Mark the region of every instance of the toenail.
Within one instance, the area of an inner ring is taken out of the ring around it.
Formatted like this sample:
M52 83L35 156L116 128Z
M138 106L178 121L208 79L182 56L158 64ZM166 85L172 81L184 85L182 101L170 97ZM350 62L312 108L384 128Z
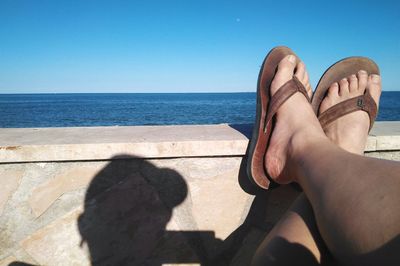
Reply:
M348 79L344 78L340 81L345 82L347 82L347 80Z
M337 87L338 85L338 83L336 82L331 85Z
M375 83L379 83L380 79L380 76L378 75L373 74L372 77L372 81Z
M362 74L366 74L368 73L364 70L361 70L357 73Z
M297 58L293 55L289 55L288 60L289 62L294 63L295 63L296 59Z
M353 74L352 73L351 78L355 79L356 77L357 76Z

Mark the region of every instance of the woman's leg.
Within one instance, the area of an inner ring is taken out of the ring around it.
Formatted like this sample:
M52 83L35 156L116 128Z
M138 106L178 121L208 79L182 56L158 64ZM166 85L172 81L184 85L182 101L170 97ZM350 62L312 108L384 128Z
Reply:
M316 225L313 211L309 202L305 195L301 194L284 216L269 234L260 246L255 257L255 264L264 265L272 259L279 261L281 265L285 264L290 265L296 262L304 260L304 257L311 254L315 264L333 264L332 259L326 249ZM364 111L358 111L353 113L346 115L335 121L326 128L325 132L329 139L337 145L350 152L358 154L363 154L368 134L369 122L369 117ZM364 71L360 71L357 75L353 75L337 83L332 84L326 97L322 103L321 112L345 100L364 94L366 88L368 84L368 74ZM287 246L294 243L304 252L293 252L287 249ZM379 83L378 86L369 86L369 90L374 90L374 94L379 98L381 89ZM292 255L287 256L288 252Z
M278 111L276 124L267 153L267 166L269 173L277 182L284 183L296 180L302 187L311 203L322 238L335 258L343 262L370 263L377 261L385 263L392 262L400 258L395 252L399 248L400 214L398 203L400 199L400 163L369 158L347 152L333 144L324 134L311 108L304 98L298 94L290 98ZM295 66L288 56L281 63L271 88L272 94L293 75ZM369 77L369 86L380 86L379 76ZM376 100L379 96L373 95L371 90L372 95Z

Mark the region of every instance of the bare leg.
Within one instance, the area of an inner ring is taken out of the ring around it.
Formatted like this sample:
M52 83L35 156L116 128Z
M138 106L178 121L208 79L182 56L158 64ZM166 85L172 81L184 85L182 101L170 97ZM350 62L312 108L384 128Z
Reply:
M323 242L319 233L311 206L307 198L302 194L272 230L260 246L256 254L254 263L260 265L267 265L273 258L275 264L286 265L292 265L299 261L305 261L306 258L311 259L308 264L332 264L334 263ZM346 150L358 154L362 154L365 146L368 133L369 123L369 117L364 111L359 111L344 116L331 124L325 129L325 133L332 142ZM332 84L330 88L329 93L322 103L321 112L345 100L364 94L366 88L368 83L368 74L364 71L360 71L357 75L353 75L337 83ZM369 88L378 104L381 90L380 84L370 84ZM299 246L288 247L294 243ZM292 252L297 248L298 252ZM312 259L308 256L312 255Z
M304 265L327 265L332 262L332 258L326 248L318 231L312 208L308 200L303 192L296 200L285 214L267 236L257 250L253 260L252 265L298 265L300 261Z
M253 261L253 265L292 265L300 261L308 265L320 264L321 260L321 251L326 251L323 241L320 238L311 206L304 194L302 194L274 227L260 246L257 251ZM303 84L306 87L311 99L311 87L309 83L309 76L302 61L296 67L295 75Z
M308 155L300 153L291 158L293 163L291 171L296 174L296 179L301 185L310 201L314 211L318 227L325 242L335 258L344 262L350 262L360 264L368 262L373 263L389 262L395 259L399 260L399 255L395 253L399 248L400 218L400 210L398 204L400 200L400 180L399 176L400 170L399 163L357 156L346 152L332 144L320 141L319 145L311 144L307 146L309 151Z
M400 231L400 210L396 203L400 202L400 175L400 163L362 157L345 151L334 144L324 135L315 116L306 101L299 95L295 95L278 110L277 122L267 154L269 174L278 182L282 183L296 181L301 185L310 201L314 211L319 229L323 239L336 259L349 263L395 263L399 258L395 252L399 247L398 235ZM290 78L293 73L294 65L291 69L288 62L285 67L278 71L275 80L275 88L271 87L271 93ZM375 84L379 83L379 77L373 77L378 80ZM372 76L369 81L373 82Z

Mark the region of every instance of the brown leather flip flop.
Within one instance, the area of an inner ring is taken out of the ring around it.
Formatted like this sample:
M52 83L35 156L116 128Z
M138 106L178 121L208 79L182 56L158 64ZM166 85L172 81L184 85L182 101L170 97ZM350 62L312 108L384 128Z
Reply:
M367 112L370 118L370 125L369 130L371 130L377 114L377 106L370 94L367 87L365 94L363 95L352 98L339 103L331 107L322 113L319 112L320 105L326 95L329 88L333 83L338 82L342 79L348 77L353 74L357 74L361 70L367 71L368 75L375 74L380 75L379 69L376 63L370 59L365 57L349 57L337 62L327 69L321 78L313 95L312 100L312 106L314 111L318 118L323 129L331 123L340 117L353 112L361 110Z
M265 169L265 156L269 143L270 137L274 127L274 117L280 106L296 92L301 92L310 101L306 90L302 84L295 76L279 88L277 92L272 97L270 94L270 87L280 61L287 55L295 55L298 63L300 61L293 51L286 47L280 46L271 50L265 59L262 66L258 77L257 90L257 95L256 118L253 130L253 134L248 148L247 169L247 174L252 183L264 189L268 189L270 184L270 178L267 169Z

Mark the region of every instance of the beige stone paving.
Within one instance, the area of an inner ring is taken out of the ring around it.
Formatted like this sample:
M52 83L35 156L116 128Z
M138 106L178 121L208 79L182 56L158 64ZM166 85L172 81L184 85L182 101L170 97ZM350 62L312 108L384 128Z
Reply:
M54 222L39 230L25 239L21 241L20 245L24 248L25 251L41 265L90 265L86 253L82 247L80 247L81 238L76 223L77 219L83 210L79 208L54 221Z
M23 174L23 170L19 169L9 169L2 171L1 180L1 185L2 187L0 195L0 217L2 213L5 205L7 201L15 191L17 189Z
M17 260L14 256L9 256L2 260L0 260L0 266L7 266L11 263Z
M50 179L36 187L32 192L32 194L28 200L29 204L33 211L36 218L45 212L59 197L65 193L84 187L86 187L96 174L98 170L96 166L89 165L82 167L76 168L60 174L51 179Z
M5 211L0 217L0 222L7 225L2 238L0 260L12 255L18 260L29 261L22 253L25 252L41 265L62 265L67 261L81 265L89 264L89 260L82 257L83 252L88 259L88 251L78 246L83 233L79 231L79 212L92 213L88 222L96 224L100 228L98 232L117 230L115 234L120 236L120 230L129 230L129 224L144 223L130 208L136 206L143 217L153 217L149 220L149 225L154 224L153 220L163 223L147 232L161 232L164 236L162 241L153 240L156 245L151 257L154 262L172 263L177 262L191 264L196 263L207 257L214 257L223 240L242 223L253 196L244 193L237 184L237 179L241 158L237 157L227 158L181 158L165 160L118 160L107 162L75 162L18 164L4 167L25 172L24 176L14 194L13 201L7 201ZM120 213L131 213L127 223L122 222L117 218ZM108 218L109 222L105 224L90 220L99 216ZM186 239L191 239L199 245L194 251ZM118 241L127 241L132 244L131 240L117 237ZM19 224L14 220L17 216L21 218ZM24 251L18 253L21 246ZM167 207L163 212L161 206ZM146 254L143 250L143 245L140 252ZM111 210L106 212L99 210ZM100 206L95 208L89 206Z

